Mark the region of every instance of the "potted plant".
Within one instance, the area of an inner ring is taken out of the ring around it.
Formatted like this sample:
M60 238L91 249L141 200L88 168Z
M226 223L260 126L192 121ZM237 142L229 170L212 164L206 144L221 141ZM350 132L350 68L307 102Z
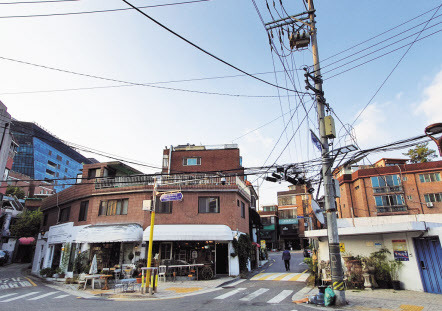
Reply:
M376 252L374 252L370 255L370 259L374 267L374 273L375 279L380 288L390 288L391 284L391 269L389 261L387 259L387 254L391 254L390 251L384 248Z
M390 264L390 272L392 285L394 290L400 290L399 271L402 266L403 266L403 261L393 260L389 262Z

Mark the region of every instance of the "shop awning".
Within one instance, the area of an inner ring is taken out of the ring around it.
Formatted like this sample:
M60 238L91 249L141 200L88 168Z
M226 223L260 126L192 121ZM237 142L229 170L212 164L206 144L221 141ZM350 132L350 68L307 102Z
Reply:
M24 245L30 245L35 243L35 238L31 237L23 237L19 239L19 244Z
M114 224L110 225L94 225L86 227L80 230L77 235L75 239L76 243L94 243L117 242L129 242L142 241L143 233L142 227L138 224Z
M227 225L155 225L153 239L155 241L229 241L233 240L232 230ZM145 229L143 236L143 241L149 241L150 230L150 226Z

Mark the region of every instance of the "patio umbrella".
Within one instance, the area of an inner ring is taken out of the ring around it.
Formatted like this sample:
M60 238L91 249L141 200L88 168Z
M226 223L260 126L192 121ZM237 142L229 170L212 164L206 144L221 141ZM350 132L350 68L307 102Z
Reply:
M97 269L97 262L96 253L93 258L89 272L89 274L96 274L98 272Z

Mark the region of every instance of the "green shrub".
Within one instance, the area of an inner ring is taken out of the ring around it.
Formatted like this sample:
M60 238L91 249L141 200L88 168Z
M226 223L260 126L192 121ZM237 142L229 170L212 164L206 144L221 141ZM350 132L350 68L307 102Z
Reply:
M45 268L40 270L40 275L44 277L52 277L56 272L57 274L56 269L50 268Z

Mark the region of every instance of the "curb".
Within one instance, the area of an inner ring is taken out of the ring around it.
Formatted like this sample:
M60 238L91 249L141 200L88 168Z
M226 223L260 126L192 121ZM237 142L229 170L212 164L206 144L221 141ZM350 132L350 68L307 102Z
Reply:
M220 288L232 283L233 283L241 279L238 275L237 277L234 278L219 285L214 288Z

